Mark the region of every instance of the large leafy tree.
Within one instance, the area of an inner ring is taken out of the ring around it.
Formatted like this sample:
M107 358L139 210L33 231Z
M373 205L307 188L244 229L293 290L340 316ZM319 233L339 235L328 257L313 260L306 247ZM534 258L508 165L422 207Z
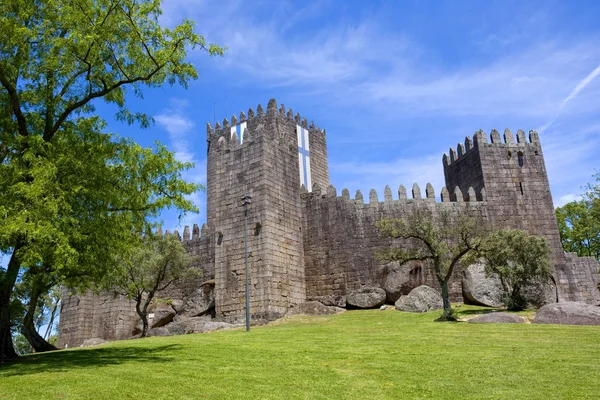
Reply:
M379 258L389 261L396 261L402 264L412 261L423 261L430 262L433 266L434 272L441 289L441 294L443 301L443 313L438 321L456 321L450 301L448 284L453 272L459 263L479 249L486 236L486 225L481 218L470 217L461 213L456 213L446 210L434 213L430 209L422 207L416 207L402 219L382 219L376 224L383 237L398 239L403 239L402 247L394 247L380 253Z
M181 171L191 165L178 163L164 147L157 145L155 149L144 149L127 140L113 138L102 134L103 122L93 116L94 102L101 99L117 106L117 118L130 123L138 121L145 127L151 121L144 113L131 112L126 105L126 89L141 97L143 86L157 87L165 83L186 85L198 75L192 64L186 61L187 49L197 47L212 55L222 54L223 49L215 45L207 45L203 37L195 33L193 23L186 20L173 29L162 27L158 22L161 0L7 0L0 3L0 188L0 252L10 255L7 268L0 270L0 361L16 357L11 338L10 299L18 276L24 269L51 282L81 285L104 268L111 268L110 256L133 246L132 232L141 232L163 207L176 207L184 212L196 209L184 196L199 188L181 180Z

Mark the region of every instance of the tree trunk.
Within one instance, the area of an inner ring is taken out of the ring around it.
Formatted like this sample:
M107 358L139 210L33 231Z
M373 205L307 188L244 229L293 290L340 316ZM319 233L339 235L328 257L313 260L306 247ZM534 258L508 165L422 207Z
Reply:
M142 297L139 297L136 301L136 311L137 313L140 317L142 321L142 330L141 337L146 337L147 335L148 328L147 311L147 306L145 306L143 310L142 310L140 306L142 301Z
M32 285L30 299L26 315L25 315L21 332L26 338L35 351L36 352L44 352L56 350L58 349L56 347L46 341L43 337L39 335L35 327L34 320L35 312L39 298L43 293L46 288L34 279Z
M455 321L457 320L451 307L449 296L448 281L446 280L440 280L439 282L442 290L443 312L441 316L436 320L441 322L446 321Z
M57 298L55 304L54 302L53 308L51 312L51 315L45 335L43 336L45 340L48 340L52 331L52 329L54 322L56 314L60 300L60 298Z
M5 273L0 276L0 364L17 358L18 356L14 349L12 341L11 328L10 303L10 298L18 275L20 264L16 254L21 246L15 246L14 250Z

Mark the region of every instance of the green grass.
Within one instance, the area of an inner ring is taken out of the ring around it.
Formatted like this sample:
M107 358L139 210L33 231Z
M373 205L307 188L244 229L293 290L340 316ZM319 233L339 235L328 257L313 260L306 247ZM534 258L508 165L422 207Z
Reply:
M253 329L250 333L238 330L202 334L121 341L94 348L78 349L29 356L17 363L0 366L0 399L234 399L253 398L270 399L395 398L475 399L490 398L529 399L579 399L600 397L600 327L519 324L433 323L439 312L417 315L390 310L349 311L329 317L296 317ZM463 318L482 309L464 306L459 309Z

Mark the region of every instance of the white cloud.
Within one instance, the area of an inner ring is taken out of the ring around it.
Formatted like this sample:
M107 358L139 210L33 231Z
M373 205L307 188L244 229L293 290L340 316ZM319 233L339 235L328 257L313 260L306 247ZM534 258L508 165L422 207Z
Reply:
M169 136L172 147L178 161L185 162L195 162L195 157L194 152L190 151L191 147L189 143L188 138L191 132L195 127L195 123L180 112L172 109L165 109L159 114L154 117L155 121L166 130ZM183 103L175 100L180 110Z
M176 159L181 162L191 162L196 165L192 168L183 172L182 176L185 181L197 184L206 185L206 160L198 160L191 144L188 138L193 137L196 124L186 115L185 110L189 104L188 100L171 99L170 104L171 108L164 108L159 115L154 116L155 121L167 132L169 136L170 146L175 153ZM182 228L187 225L191 226L195 223L206 220L202 217L206 212L206 201L204 192L199 191L187 196L187 199L192 201L200 210L200 215L189 213L179 219L170 212L165 213L166 219L164 222L165 229L171 229Z
M574 201L578 201L582 199L581 195L575 194L570 193L562 196L556 201L555 206L556 207L561 207L568 203Z
M600 75L600 64L595 69L579 82L567 97L561 102L557 112L555 116L545 125L540 130L545 130L554 123L559 116L562 111L568 103L572 100L584 89L597 77Z

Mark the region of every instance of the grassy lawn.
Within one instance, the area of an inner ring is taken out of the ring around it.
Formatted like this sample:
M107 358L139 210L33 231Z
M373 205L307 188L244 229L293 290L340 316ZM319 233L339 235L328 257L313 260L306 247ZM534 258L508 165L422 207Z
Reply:
M349 311L340 315L321 317L295 317L253 329L250 333L238 330L170 337L161 337L116 342L99 347L28 356L18 363L0 366L0 399L222 399L261 398L265 399L400 398L470 399L493 398L526 399L569 399L600 398L600 327L518 324L433 323L439 312L418 315L389 310ZM479 308L462 306L462 317L479 312Z

